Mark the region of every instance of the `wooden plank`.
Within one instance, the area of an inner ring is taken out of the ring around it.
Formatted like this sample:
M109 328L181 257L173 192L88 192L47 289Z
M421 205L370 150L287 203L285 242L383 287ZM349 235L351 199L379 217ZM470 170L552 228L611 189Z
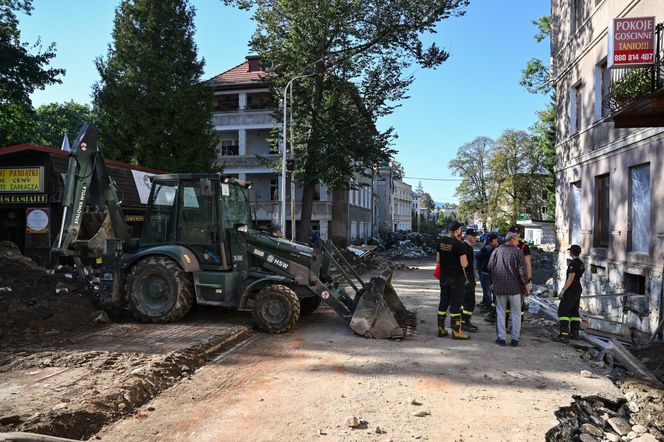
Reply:
M662 383L649 371L642 365L640 361L633 356L619 341L612 337L610 340L612 344L614 357L618 359L622 363L632 372L639 375L661 387Z

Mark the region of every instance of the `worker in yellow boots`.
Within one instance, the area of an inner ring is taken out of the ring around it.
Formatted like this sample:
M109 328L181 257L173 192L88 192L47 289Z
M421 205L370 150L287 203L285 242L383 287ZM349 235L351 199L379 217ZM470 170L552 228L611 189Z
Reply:
M437 248L438 260L441 269L440 278L440 301L437 313L438 325L438 337L444 337L448 335L445 325L447 313L451 318L453 339L469 339L470 337L461 330L461 306L464 296L465 270L468 265L465 246L461 239L462 235L461 230L462 224L457 221L452 221L448 227L448 235L442 238Z
M560 301L558 312L560 327L560 333L556 340L560 342L566 343L571 339L579 339L579 328L581 319L579 313L580 299L582 292L582 287L579 281L585 270L584 264L579 257L581 252L581 247L575 244L570 246L568 250L570 254L571 259L568 264L566 281L559 295Z

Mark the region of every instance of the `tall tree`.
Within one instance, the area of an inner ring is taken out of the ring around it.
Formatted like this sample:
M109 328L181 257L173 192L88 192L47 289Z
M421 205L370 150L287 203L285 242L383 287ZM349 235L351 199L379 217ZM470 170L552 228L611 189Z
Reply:
M274 66L273 80L276 90L281 90L294 77L303 74L313 74L294 85L295 96L292 113L298 123L295 148L298 152L297 176L304 189L302 207L302 226L299 230L299 239L304 240L310 229L314 184L321 180L334 187L345 186L355 173L361 173L377 163L387 160L393 153L390 144L393 134L391 129L381 133L375 130L376 118L389 114L404 96L413 78L403 73L416 63L425 68L433 68L444 62L450 54L434 45L425 48L421 40L423 33L435 32L435 26L440 20L463 13L468 0L318 0L225 0L226 3L253 10L257 28L250 44L267 66Z
M533 134L535 139L535 147L543 157L543 165L546 173L545 182L547 192L546 215L542 218L550 220L555 219L555 173L556 157L555 150L556 128L556 104L555 91L550 80L550 67L540 59L532 58L522 71L522 78L520 83L529 93L540 93L550 95L551 99L546 108L538 113L538 120L530 130ZM550 37L551 23L549 16L544 16L532 22L538 29L534 37L538 44Z
M58 77L65 74L65 69L49 68L48 65L55 56L55 43L51 43L44 51L39 40L33 45L21 41L17 11L29 15L33 9L31 0L0 0L0 146L27 142L31 142L34 128L33 118L33 111L30 95L37 89L42 89L48 85L62 82Z
M460 201L459 215L466 219L477 213L485 220L490 214L489 198L491 185L489 164L495 142L489 137L481 136L459 147L455 158L449 162L448 166L456 176L463 179L455 191Z
M64 131L68 131L70 142L77 134L81 127L85 123L90 123L96 120L90 105L77 103L73 101L63 103L53 103L46 105L39 106L36 110L36 131L34 142L44 145L49 146L59 147L63 139Z
M516 222L519 213L532 213L533 194L542 188L541 179L544 172L542 165L542 154L534 146L534 138L526 132L508 129L504 131L496 142L490 164L489 169L496 186L494 202L497 215L502 215L508 218L511 223Z
M123 0L116 11L113 34L114 46L109 46L106 58L97 58L96 64L101 80L94 85L94 100L101 123L100 140L109 156L124 161L136 161L143 165L170 171L206 171L210 169L215 155L214 148L216 141L210 119L211 93L201 81L205 61L197 59L197 48L194 42L194 10L186 0Z

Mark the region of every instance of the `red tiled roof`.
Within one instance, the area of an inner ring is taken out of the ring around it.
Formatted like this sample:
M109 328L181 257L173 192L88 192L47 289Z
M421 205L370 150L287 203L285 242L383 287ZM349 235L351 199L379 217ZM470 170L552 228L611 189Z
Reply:
M216 84L240 84L262 82L268 73L262 70L249 70L250 62L252 65L257 62L256 57L247 57L247 60L240 64L228 70L217 75L209 80L209 83Z
M0 156L7 155L14 153L28 151L35 151L44 152L53 155L65 157L69 157L69 152L64 151L57 148L38 145L27 143L28 144L23 144L4 147L0 147ZM104 160L107 165L127 169L131 169L144 172L158 174L163 174L164 171L126 163L108 159Z

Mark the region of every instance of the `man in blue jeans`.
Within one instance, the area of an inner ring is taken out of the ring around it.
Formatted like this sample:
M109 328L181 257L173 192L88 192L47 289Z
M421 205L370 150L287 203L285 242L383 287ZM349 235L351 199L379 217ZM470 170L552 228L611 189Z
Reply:
M483 293L482 301L479 306L481 314L493 311L495 315L495 305L492 305L493 303L492 295L490 290L491 282L491 276L488 269L488 265L491 254L498 245L498 237L495 233L491 233L486 238L484 247L478 252L478 271L480 275L480 281Z
M490 257L488 268L491 274L496 303L497 321L496 319L497 336L496 343L502 346L506 346L506 311L508 301L514 306L519 306L521 302L521 295L529 296L530 291L525 257L521 249L517 247L519 238L517 233L509 232L506 236L505 243L496 249ZM519 344L521 324L520 308L512 308L511 313L512 318L511 347L517 347Z

